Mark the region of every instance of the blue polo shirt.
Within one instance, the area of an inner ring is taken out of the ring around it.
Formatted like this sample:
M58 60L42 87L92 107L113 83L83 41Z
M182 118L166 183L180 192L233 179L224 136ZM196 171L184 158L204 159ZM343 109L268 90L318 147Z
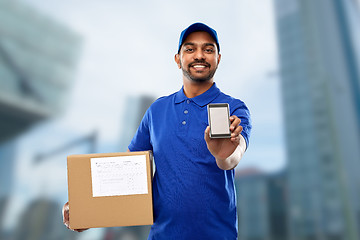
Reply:
M234 184L234 170L221 170L217 165L215 159L208 150L204 138L204 131L208 125L207 108L208 103L228 103L230 108L230 115L235 115L240 118L243 129L242 133L248 146L251 127L249 110L242 101L231 97L221 92L215 83L209 90L194 98L187 98L182 89L174 94L157 99L148 109L134 137L129 146L129 151L137 151L152 150L156 167L153 183L154 213L154 223L151 228L148 240L191 239L237 239L237 222L236 199Z

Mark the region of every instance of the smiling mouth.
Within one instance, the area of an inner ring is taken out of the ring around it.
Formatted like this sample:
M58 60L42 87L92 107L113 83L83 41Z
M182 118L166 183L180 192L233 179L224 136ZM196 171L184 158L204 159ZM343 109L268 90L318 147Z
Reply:
M201 65L195 65L191 67L198 68L205 68L207 66Z
M191 67L198 71L201 71L210 66L203 64L192 64Z

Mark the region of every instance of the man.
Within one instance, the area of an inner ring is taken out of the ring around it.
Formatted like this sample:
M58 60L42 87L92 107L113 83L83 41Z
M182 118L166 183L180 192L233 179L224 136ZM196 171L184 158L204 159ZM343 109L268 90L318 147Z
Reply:
M183 86L180 91L168 96L160 98L153 103L147 111L134 137L129 146L129 151L138 151L153 150L156 169L153 181L154 211L154 222L149 235L150 240L173 239L237 239L237 223L236 200L234 184L234 169L239 162L247 147L251 127L249 111L243 102L233 98L221 92L214 82L213 78L221 58L220 47L216 31L202 23L194 23L181 33L179 43L178 52L175 56L175 61L183 73ZM228 103L230 108L231 138L225 139L210 139L207 112L208 103ZM68 211L65 211L65 222L68 221Z

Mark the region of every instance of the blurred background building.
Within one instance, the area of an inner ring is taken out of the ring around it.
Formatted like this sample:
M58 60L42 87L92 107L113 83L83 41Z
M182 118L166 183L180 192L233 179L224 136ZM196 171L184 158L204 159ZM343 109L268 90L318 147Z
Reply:
M155 100L156 98L152 96L146 95L140 96L128 96L125 101L125 108L123 112L123 122L126 122L126 125L123 125L122 128L120 140L120 151L127 151L130 143L146 111Z
M0 128L0 141L8 140L40 121L59 114L66 106L69 90L74 80L74 68L78 59L80 47L80 38L66 27L54 21L30 7L18 1L2 0L0 4Z
M9 195L12 189L14 179L13 179L15 156L16 152L15 149L15 145L14 141L10 141L6 143L3 143L0 147L0 165L1 163L0 172L0 238L1 236L1 227L3 224L5 212L6 211L9 198Z
M6 207L9 203L10 195L12 190L14 178L14 168L16 156L16 138L31 127L45 120L58 115L63 112L67 104L67 100L70 89L73 84L75 68L79 57L81 41L80 37L65 26L54 21L50 18L25 4L18 1L0 0L0 7L0 166L0 239L4 239L6 234L2 231ZM20 234L16 239L51 239L46 237L39 237L45 234L42 230L50 231L49 224L54 224L53 216L62 217L56 214L60 210L49 203L39 202L30 206L28 212L24 214L23 221L20 227L24 234ZM60 237L55 239L64 239Z
M288 212L289 240L313 240L317 239L336 240L353 240L360 239L359 231L360 227L360 176L358 172L360 168L360 95L359 60L359 2L351 0L341 1L329 0L275 0L275 7L280 67L281 84L285 126L288 169L289 208Z
M360 240L360 175L356 173L360 170L360 78L360 27L359 0L273 0L273 9L261 11L269 1L264 1L238 0L223 1L214 11L210 5L205 12L201 2L146 1L141 4L119 1L100 3L90 0L85 3L76 1L0 0L0 240L50 239L107 240L145 240L151 226L93 229L79 234L67 230L62 224L61 208L66 196L66 154L126 150L146 110L157 97L179 89L182 81L170 69L177 70L169 60L160 61L173 54L180 29L191 22L202 20L220 31L225 71L220 68L217 74L228 81L221 82L221 89L228 84L235 95L247 102L253 117L254 125L250 148L242 161L253 162L253 157L261 156L270 166L278 155L263 146L276 147L270 133L281 134L268 119L273 120L268 112L256 112L258 105L271 103L272 109L277 107L275 99L260 96L262 84L256 77L266 75L276 64L266 65L266 59L274 62L275 57L257 50L271 42L271 36L256 35L267 30L260 28L270 20L253 13L275 13L274 21L277 28L279 71L286 143L286 168L271 173L259 168L237 168L235 176L238 206L239 240ZM75 81L80 52L83 47L82 35L86 36L86 58L82 59L82 74L76 82L82 82L77 93L77 101L69 102L69 96ZM9 219L13 213L9 207L15 200L14 194L22 200L24 205L17 218ZM49 127L49 122L67 109L73 110L69 119L61 119ZM180 11L182 6L187 6L181 19L175 19L169 12ZM33 146L45 142L55 142L43 147ZM259 117L268 124L259 126ZM73 30L81 30L81 38ZM65 21L54 20L61 15ZM234 65L246 67L234 70ZM257 38L248 38L254 32ZM152 26L161 25L160 31ZM49 128L55 132L45 133ZM194 7L188 10L190 2Z
M19 240L43 240L47 239L52 240L77 239L76 233L69 231L63 227L62 220L62 215L60 210L62 206L52 200L43 198L45 199L38 199L34 201L29 204L27 209L23 212L20 218L19 224L13 238L10 239Z
M247 169L242 169L236 172L236 188L238 201L239 239L246 240L284 240L288 238L287 217L287 180L284 172L275 173L269 174L253 168L249 168Z

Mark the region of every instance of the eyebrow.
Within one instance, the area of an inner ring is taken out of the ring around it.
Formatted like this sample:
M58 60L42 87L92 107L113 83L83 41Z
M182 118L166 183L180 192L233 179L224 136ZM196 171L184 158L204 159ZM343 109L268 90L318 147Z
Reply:
M183 46L187 46L190 45L192 46L197 45L195 43L191 42L186 42L186 44L185 42ZM202 45L209 46L215 47L215 44L213 43L206 43Z
M191 42L186 42L188 43L184 43L183 46L185 46L192 45L190 46L194 45L195 45L195 44Z
M205 46L211 46L215 48L215 44L211 43L205 43Z

